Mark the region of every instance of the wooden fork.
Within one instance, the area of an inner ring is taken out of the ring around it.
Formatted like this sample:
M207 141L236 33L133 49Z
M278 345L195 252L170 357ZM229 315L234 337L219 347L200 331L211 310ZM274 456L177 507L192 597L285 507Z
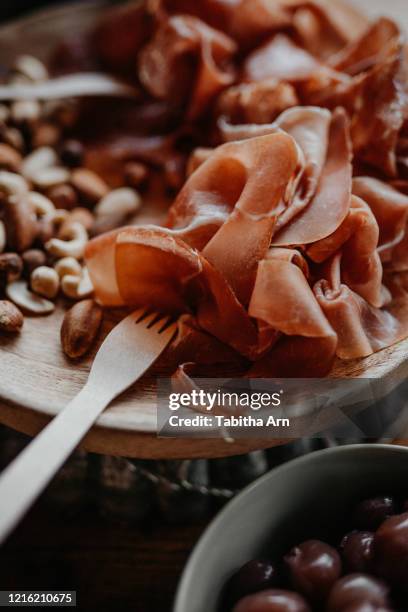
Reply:
M94 360L87 383L76 397L58 414L5 470L0 477L0 544L19 522L100 415L111 402L142 376L164 350L176 334L176 323L172 322L170 317L148 312L144 309L139 309L127 317L112 330L101 346Z

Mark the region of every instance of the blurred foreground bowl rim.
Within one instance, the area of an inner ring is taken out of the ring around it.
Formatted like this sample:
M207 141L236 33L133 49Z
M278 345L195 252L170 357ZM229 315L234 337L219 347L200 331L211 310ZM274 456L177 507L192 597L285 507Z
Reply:
M175 596L173 612L188 612L187 597L191 583L196 581L200 570L200 564L203 554L222 525L233 514L246 497L248 502L256 493L256 491L270 481L289 472L294 471L308 462L323 461L329 455L362 454L366 455L373 454L396 454L408 455L408 447L390 444L362 443L334 447L312 452L291 460L276 468L272 469L246 487L220 511L207 527L194 547L183 570Z

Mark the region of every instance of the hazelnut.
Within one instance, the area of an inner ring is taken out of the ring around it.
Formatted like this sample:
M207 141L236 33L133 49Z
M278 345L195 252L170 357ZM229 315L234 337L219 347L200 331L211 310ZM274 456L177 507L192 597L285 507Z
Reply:
M54 299L58 294L60 282L58 274L53 268L45 266L40 266L33 271L31 275L31 288L37 294L49 299Z
M21 257L16 253L4 253L0 255L0 290L4 289L7 284L14 281L19 279L22 273L23 269L23 263Z
M137 162L128 162L125 167L124 171L125 181L128 186L134 188L140 188L144 186L147 181L149 175L149 171L148 167L144 164Z
M46 193L49 198L54 204L57 209L63 209L70 210L76 207L78 200L75 190L70 185L66 184L62 184L50 188Z
M79 141L75 140L66 140L63 145L60 152L60 156L62 163L66 165L67 167L74 168L82 165L83 160L84 156L84 147Z
M29 278L34 270L42 266L46 265L47 261L47 257L43 250L37 249L31 249L26 251L22 254L22 258L24 267L24 275Z

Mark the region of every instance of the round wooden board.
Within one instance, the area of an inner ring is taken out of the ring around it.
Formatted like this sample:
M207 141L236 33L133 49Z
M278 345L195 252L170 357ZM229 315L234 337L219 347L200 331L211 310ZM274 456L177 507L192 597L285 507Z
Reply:
M27 318L23 333L17 338L0 337L0 422L30 435L34 435L73 398L85 383L93 355L77 363L70 363L62 353L59 341L59 330L64 309L60 304L54 314L46 318ZM267 447L284 441L247 439L229 443L221 439L165 439L156 437L156 393L155 380L163 365L159 365L108 408L81 445L92 452L142 458L183 458L227 456ZM46 57L49 51L67 30L82 31L88 28L100 11L101 1L54 9L0 28L0 62L9 66L16 54L33 52L41 57ZM408 374L408 339L364 360L337 363L331 375L338 378L362 377L377 380L377 396L385 395L398 385ZM404 0L392 0L387 6L387 11L406 23L408 13ZM380 0L354 0L373 15L383 9ZM101 340L115 323L114 315L108 312L101 335ZM146 218L145 223L154 220Z
M54 314L45 318L27 317L24 330L18 338L0 336L0 422L33 436L76 395L85 383L95 351L79 362L70 362L63 354L60 346L59 331L64 311L63 305L59 305ZM166 371L165 359L161 359L150 372L111 405L100 418L96 426L84 440L83 446L90 451L143 458L210 457L237 454L276 444L277 440L238 440L232 443L219 439L176 439L158 438L156 434L156 378ZM369 378L377 381L377 395L386 395L408 375L408 339L364 360L337 363L331 375L337 378ZM121 313L107 312L100 338L100 342L120 318Z

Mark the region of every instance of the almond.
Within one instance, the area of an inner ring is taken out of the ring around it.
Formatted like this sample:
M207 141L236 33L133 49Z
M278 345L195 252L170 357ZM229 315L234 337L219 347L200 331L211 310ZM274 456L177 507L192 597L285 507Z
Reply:
M61 340L63 351L69 358L74 359L81 357L87 353L93 346L101 326L103 316L103 312L100 306L90 299L76 303L65 315L61 329Z
M9 333L19 333L24 323L24 318L20 310L11 302L7 300L0 300L0 333L4 332Z

